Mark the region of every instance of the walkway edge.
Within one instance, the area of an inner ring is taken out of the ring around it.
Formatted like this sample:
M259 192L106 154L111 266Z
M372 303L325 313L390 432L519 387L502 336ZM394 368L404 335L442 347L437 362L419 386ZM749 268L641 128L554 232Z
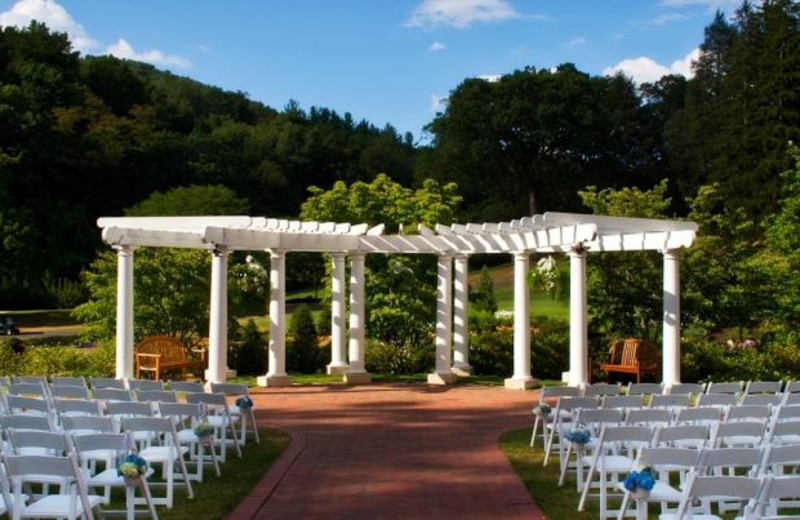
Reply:
M502 486L506 498L516 511L520 518L535 520L546 520L545 516L539 507L535 502L527 488L510 461L500 448L500 438L507 432L503 432L499 434L489 434L487 437L487 442L493 442L495 447L494 455L503 461L507 469L507 473L500 477L503 479Z
M285 431L290 435L290 443L288 448L278 459L269 470L228 517L227 520L249 520L255 517L259 510L269 499L305 448L307 437L306 433L290 429Z

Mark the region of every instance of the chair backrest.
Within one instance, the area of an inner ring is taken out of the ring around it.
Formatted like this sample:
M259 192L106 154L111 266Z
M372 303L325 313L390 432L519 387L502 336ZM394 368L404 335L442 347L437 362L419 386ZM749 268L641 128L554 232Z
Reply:
M778 475L783 474L784 467L794 468L800 465L800 445L781 445L779 446L767 444L764 450L764 454L762 460L762 474L768 470L772 473Z
M654 445L659 446L663 445L684 447L689 446L696 448L704 447L710 442L710 429L707 425L685 424L684 425L668 426L659 428L655 436Z
M754 478L731 476L706 476L690 473L684 488L684 493L674 518L680 519L691 518L691 511L687 516L687 511L693 504L695 498L722 497L754 502L760 493L762 483L760 479Z
M12 395L6 395L6 403L8 411L13 412L17 411L20 412L37 412L44 415L49 414L51 410L49 404L46 400L37 398Z
M143 390L151 391L149 390L164 391L164 382L159 380L157 381L152 380L134 379L128 379L128 386L130 390Z
M85 416L68 416L62 417L62 425L64 430L72 432L76 431L104 433L115 433L116 429L112 417L93 416L87 415Z
M92 388L96 390L102 388L106 388L125 389L125 385L124 380L120 379L101 377L90 377L90 381Z
M800 405L800 392L793 393L784 393L784 398L782 404L791 406L794 405Z
M69 415L101 415L101 412L98 401L86 399L85 400L77 399L56 399L55 402L56 410L60 416Z
M47 415L3 415L0 421L4 429L30 430L51 431L55 428Z
M679 467L688 469L692 469L697 465L700 455L700 450L684 448L664 447L643 447L641 450L637 459L637 466L642 467L650 466L657 470L661 467L668 467L671 469Z
M46 376L26 376L12 376L12 383L17 384L41 384L46 386L48 385L48 381Z
M133 393L126 389L112 388L99 388L95 390L95 398L107 401L133 401L134 399Z
M601 396L621 395L621 383L614 384L605 382L598 382L585 387L583 395L588 397L597 396Z
M711 424L720 422L724 417L724 409L720 407L707 406L698 408L680 409L677 412L676 423L679 424L692 423Z
M784 393L800 393L800 381L788 381L784 389Z
M716 407L725 406L734 406L738 405L738 397L734 394L730 393L726 394L720 393L707 393L699 395L697 402L697 407L712 406Z
M135 449L135 444L128 434L122 433L97 433L93 434L78 435L73 437L72 440L79 454L82 452L98 450L107 450L116 451L120 454L128 452Z
M635 409L628 409L626 420L626 424L652 426L669 424L672 420L672 414L670 410L664 409Z
M8 394L12 395L29 397L30 396L36 396L45 399L49 396L45 384L40 382L13 382L8 389Z
M706 384L696 383L677 383L671 387L670 394L674 395L693 394L697 395L705 393L706 388Z
M175 381L169 381L169 389L176 392L186 392L201 393L205 391L204 383L197 382Z
M619 426L607 425L603 427L600 436L600 444L609 443L627 443L640 446L649 445L653 437L654 429L646 426L629 426L631 425Z
M793 520L800 519L800 515L796 511L796 499L800 498L800 475L782 476L773 476L771 475L766 477L758 502L759 505L758 518L766 520ZM784 507L779 503L783 499L794 499L792 504L787 506L794 510L795 514L783 513L778 511ZM775 510L770 511L771 507L775 507Z
M87 388L82 386L53 386L51 390L52 395L54 398L73 399L89 399L89 393Z
M718 424L715 428L712 441L713 445L718 446L725 439L733 438L736 439L752 438L752 443L758 446L763 438L766 428L766 423L760 422L740 421L738 422L725 422Z
M22 450L29 448L41 448L54 451L50 455L66 455L70 449L65 433L57 432L8 429L8 436L12 447L17 454L23 454Z
M52 379L51 387L66 386L77 386L87 388L87 385L84 377L80 376L54 376Z
M594 397L572 397L566 396L558 398L557 407L561 410L567 411L581 409L596 409L600 407L600 398L596 396Z
M768 441L771 442L781 444L798 444L800 441L800 420L793 421L779 421L772 424L768 434Z
M580 390L578 387L564 386L544 386L540 391L540 402L542 402L560 397L578 397L580 394Z
M182 423L187 420L196 421L202 420L205 414L203 405L199 404L181 403L162 403L159 404L159 410L162 417L171 417L176 419Z
M175 433L174 424L170 418L164 417L123 417L121 421L123 431L130 432L135 432L139 431L159 433Z
M737 382L718 382L720 383L710 382L705 390L707 394L738 394L742 392L743 386L743 382L739 381Z
M595 435L599 434L603 426L608 424L613 425L620 425L624 420L624 411L621 409L582 409L576 417L576 422L584 425L592 431Z
M750 472L752 477L756 475L761 464L763 454L761 448L715 448L703 450L698 466L707 474L712 470L716 468L742 468Z
M652 408L688 408L691 403L691 394L668 394L670 395L652 394L649 406Z
M149 402L151 403L156 402L177 403L177 398L175 391L153 390L140 390L136 392L138 401L143 402Z
M618 396L607 396L603 399L602 408L641 408L643 404L642 395L620 395Z
M210 383L211 393L220 393L231 396L231 395L242 396L249 396L249 389L246 384L228 383Z
M772 411L770 405L742 405L729 408L726 414L725 420L729 422L746 420L767 421L772 417Z
M631 396L634 395L659 394L663 393L664 389L662 385L658 383L630 383L627 390L627 395Z
M134 417L138 416L143 417L149 417L153 415L153 411L149 403L129 401L112 401L107 404L107 411L110 416L115 416Z
M783 382L781 381L749 381L745 388L745 395L761 393L776 394L782 392Z
M205 393L186 393L186 399L187 403L193 403L191 404L202 403L211 406L224 408L227 410L228 403L226 398L223 394Z
M785 420L791 420L800 419L800 405L785 405L778 407L776 415L776 419L780 421Z
M776 406L781 404L784 398L784 394L778 394L758 393L743 396L741 403L743 405L769 405Z

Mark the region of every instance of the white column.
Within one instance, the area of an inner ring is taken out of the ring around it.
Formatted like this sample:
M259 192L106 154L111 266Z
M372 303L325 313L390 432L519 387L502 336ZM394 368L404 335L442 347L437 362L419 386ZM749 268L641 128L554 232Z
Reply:
M212 252L210 300L208 368L206 378L209 383L218 383L225 382L227 378L227 314L228 250L222 246L215 246Z
M268 360L269 366L267 375L258 378L257 383L261 386L287 386L291 384L291 380L285 371L285 251L276 249L270 251L270 305L269 309L270 323L270 338L268 352Z
M473 372L469 362L468 300L468 256L459 254L454 256L455 269L454 292L454 300L453 339L454 353L453 372L459 375L469 375Z
M568 254L570 261L570 368L568 383L571 386L585 387L588 382L588 358L587 307L586 270L586 251L582 248L574 248Z
M679 269L680 249L663 251L663 343L662 347L663 363L662 361L663 371L662 379L666 388L670 388L681 381L680 366L680 282Z
M117 281L116 346L116 370L115 377L119 379L124 378L132 378L134 366L133 343L134 262L134 248L130 246L116 246L118 262Z
M340 252L331 253L332 259L331 300L331 362L327 368L327 374L342 375L346 372L347 365L345 357L345 347L346 331L344 314L345 310L345 254Z
M365 371L365 278L364 271L365 253L351 253L350 297L349 336L349 365L344 377L344 381L349 384L365 384L371 382L371 375Z
M534 386L534 381L531 375L530 362L530 322L528 276L529 266L529 253L526 251L514 252L514 372L513 377L505 380L505 387L512 389L526 389Z
M428 384L450 384L456 380L456 375L451 371L452 348L452 255L445 254L438 257L437 266L437 310L435 343L436 351L435 372L428 375Z

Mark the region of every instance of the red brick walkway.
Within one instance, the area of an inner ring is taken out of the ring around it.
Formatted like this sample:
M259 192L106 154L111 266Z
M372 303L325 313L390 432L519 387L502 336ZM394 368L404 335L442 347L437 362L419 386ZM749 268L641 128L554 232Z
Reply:
M483 387L460 387L446 388L411 385L374 384L370 386L349 387L339 386L276 388L258 391L253 395L260 425L289 431L293 442L272 469L232 514L229 519L434 519L460 518L496 520L543 517L497 446L498 435L508 430L531 425L530 407L535 397L533 393Z

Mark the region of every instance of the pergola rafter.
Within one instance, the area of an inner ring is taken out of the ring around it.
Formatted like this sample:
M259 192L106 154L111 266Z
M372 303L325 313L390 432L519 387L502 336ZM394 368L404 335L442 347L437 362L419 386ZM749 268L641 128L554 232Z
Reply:
M213 255L209 366L208 379L217 382L226 378L227 316L227 256L230 251L265 250L271 253L270 338L270 370L263 380L263 384L286 384L284 341L284 289L285 253L290 252L330 252L333 261L332 356L330 371L345 374L346 381L357 382L365 381L364 358L364 259L367 254L430 254L438 256L437 350L436 372L428 379L432 382L450 383L454 372L468 371L467 292L467 257L472 254L512 254L515 266L514 376L507 381L508 387L523 388L531 385L527 274L531 253L567 253L570 258L571 287L570 306L570 384L581 385L587 383L586 295L585 274L587 253L656 250L664 255L664 382L669 385L679 381L679 249L692 246L698 226L691 222L550 212L505 222L417 226L417 234L386 234L384 225L305 221L243 216L163 217L114 217L98 219L104 241L118 249L119 257L117 359L117 377L130 377L132 370L132 295L133 251L139 247L207 248ZM344 360L345 259L351 257L349 337L349 363ZM455 362L450 365L455 347Z

